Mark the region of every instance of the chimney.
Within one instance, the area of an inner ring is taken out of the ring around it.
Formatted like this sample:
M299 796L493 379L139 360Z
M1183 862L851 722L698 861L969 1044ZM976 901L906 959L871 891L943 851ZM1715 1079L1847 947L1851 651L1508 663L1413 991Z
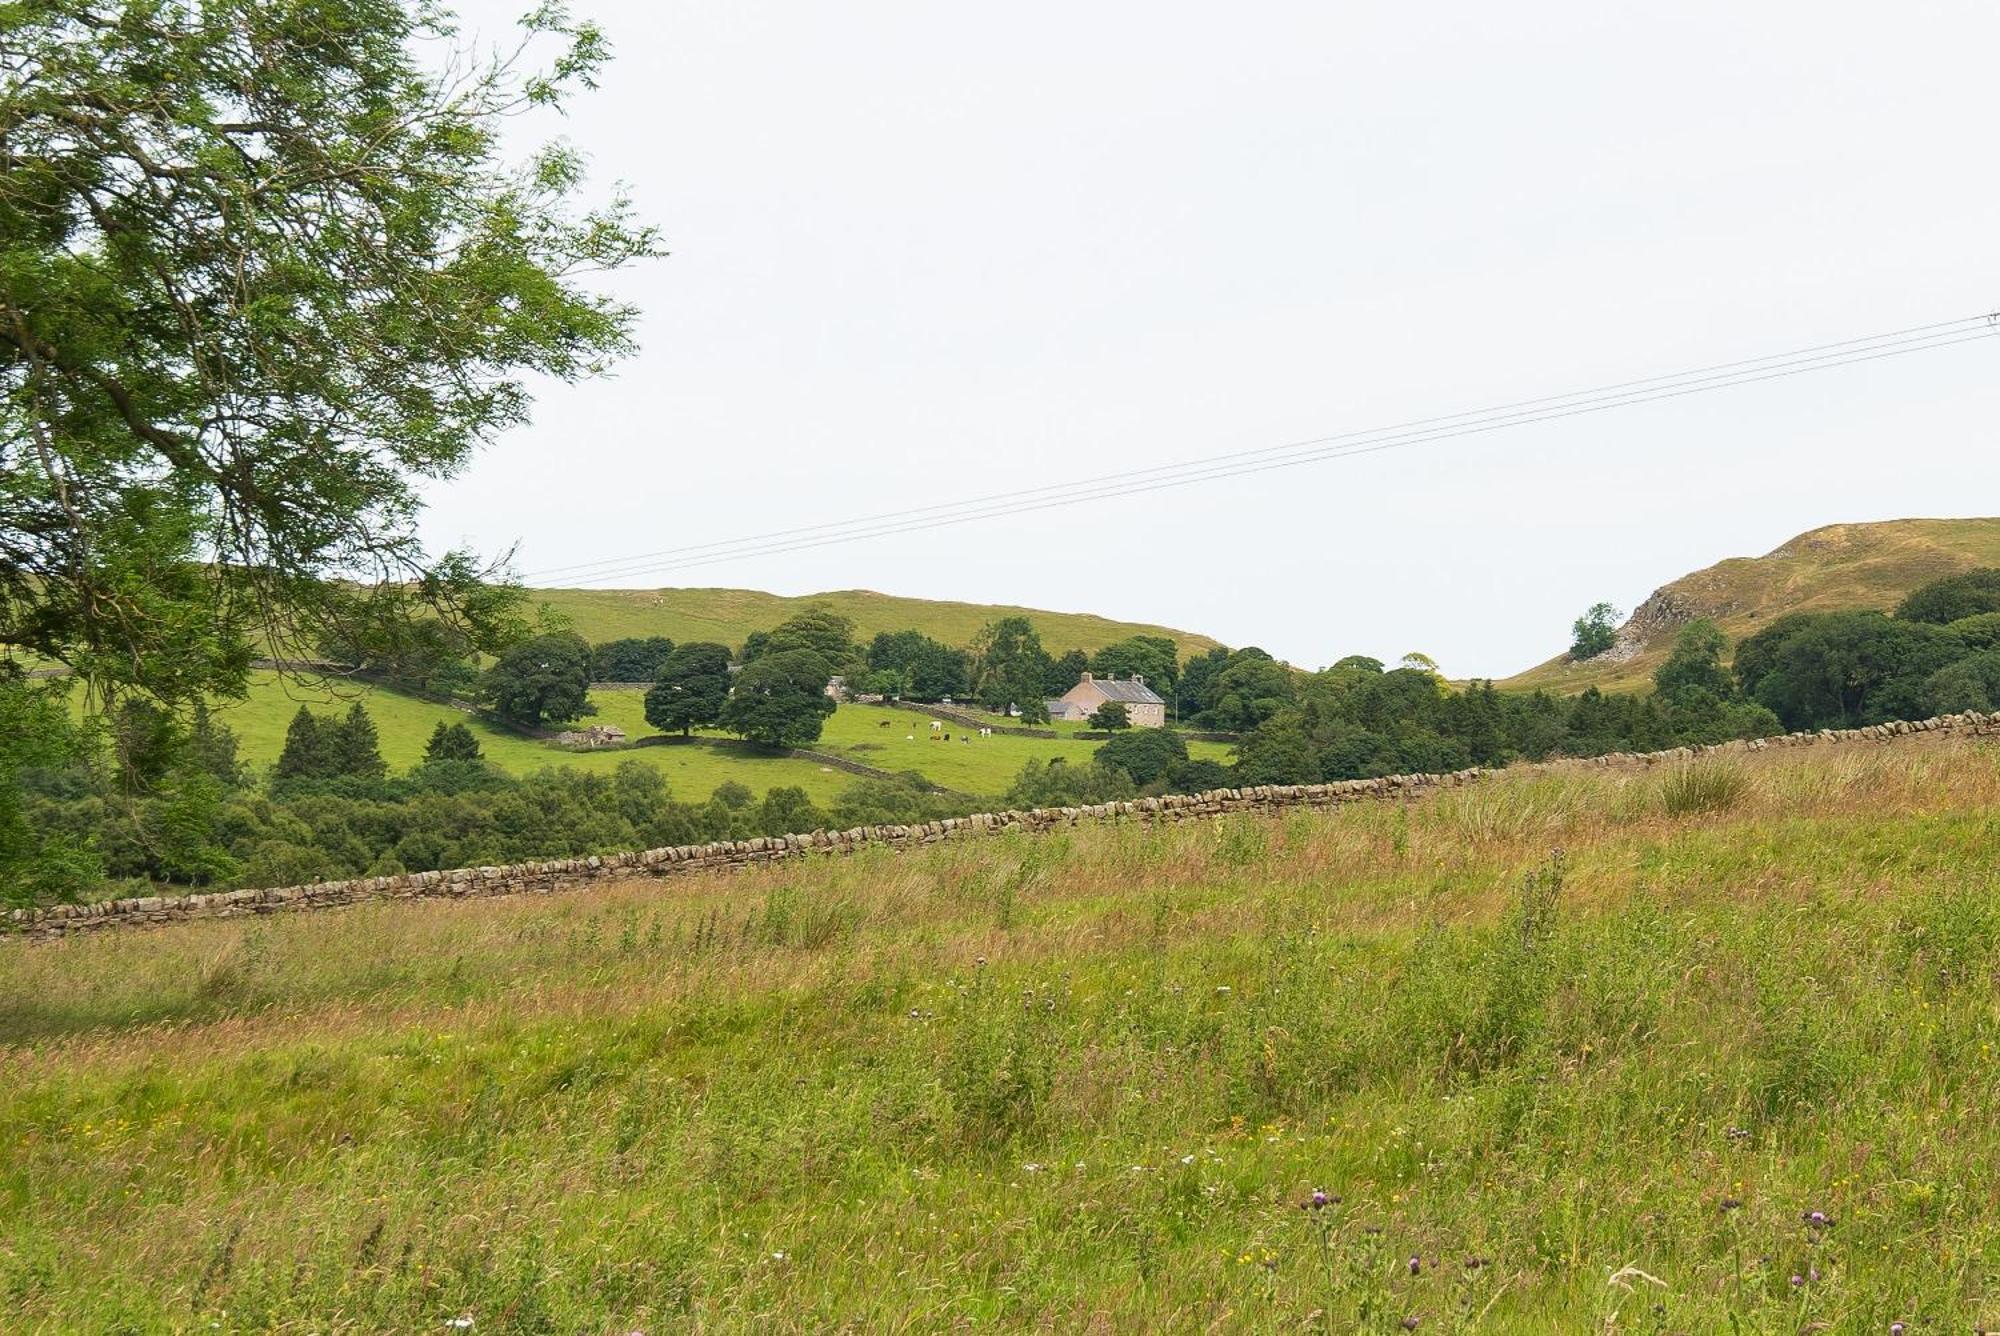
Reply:
M1093 674L1089 671L1082 672L1081 681L1082 684L1089 684L1094 681Z
M1143 686L1145 683L1145 679L1143 675L1134 673L1130 680L1135 684Z

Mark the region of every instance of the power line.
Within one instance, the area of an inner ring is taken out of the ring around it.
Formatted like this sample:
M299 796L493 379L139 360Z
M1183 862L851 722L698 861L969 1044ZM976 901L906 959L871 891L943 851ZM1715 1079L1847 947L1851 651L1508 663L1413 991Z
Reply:
M697 567L1078 504L1342 458L1753 383L1947 347L2000 333L2000 313L1946 321L1557 395L1520 400L1490 408L1421 419L1386 427L1340 434L870 516L537 571L531 579L575 572L574 578L589 582Z

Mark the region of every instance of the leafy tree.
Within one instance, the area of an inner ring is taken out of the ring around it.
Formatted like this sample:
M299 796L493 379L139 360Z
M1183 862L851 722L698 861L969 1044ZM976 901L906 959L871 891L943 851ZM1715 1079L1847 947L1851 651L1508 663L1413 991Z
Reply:
M243 768L238 758L238 740L233 730L215 720L205 702L197 701L193 708L187 749L189 762L198 770L214 778L226 788L236 787L244 781Z
M754 631L748 634L736 662L748 666L767 651L771 633L763 631Z
M332 740L325 725L302 704L288 725L286 739L273 773L275 780L308 780L324 778L332 773Z
M415 534L423 487L458 470L478 445L526 418L531 379L577 380L629 349L633 311L584 287L582 278L659 252L654 233L631 222L625 202L578 214L581 155L558 145L517 167L498 156L515 113L559 105L605 61L602 34L545 4L528 22L564 45L545 73L500 62L437 59L450 19L436 6L392 0L206 0L199 5L48 0L6 7L0 54L7 187L0 204L0 640L68 664L107 696L135 690L174 703L240 688L259 643L320 644L339 627L428 601L431 565ZM443 598L428 612L463 623L462 608Z
M1187 763L1189 758L1185 740L1171 729L1152 728L1133 730L1108 741L1096 749L1093 759L1098 766L1121 769L1142 789L1150 788Z
M587 699L591 676L591 651L587 643L571 631L540 634L509 648L484 675L480 698L503 719L527 728L571 721L595 711Z
M1212 686L1214 678L1230 665L1233 652L1223 647L1216 647L1203 654L1194 656L1183 666L1172 697L1177 719L1192 719L1206 712L1213 703Z
M1270 718L1295 697L1293 673L1260 648L1250 647L1231 653L1227 665L1205 685L1208 702L1198 719L1206 726L1227 731L1248 731Z
M853 621L824 604L813 604L780 624L770 632L760 651L760 655L802 650L817 653L830 667L830 674L853 675L866 664L865 656L855 643Z
M717 786L711 795L711 801L718 803L733 812L743 811L749 808L755 800L754 794L746 785L730 779Z
M2000 650L1988 650L1943 667L1930 675L1924 682L1920 708L1923 714L1931 716L1972 711L1991 712L2000 704Z
M2000 612L1970 616L1951 622L1948 628L1969 650L1974 652L2000 647Z
M1322 776L1320 753L1305 713L1293 707L1275 715L1250 732L1237 746L1237 776L1243 784L1286 784L1319 782Z
M1047 716L1044 704L1046 687L1055 666L1032 625L1024 616L1000 618L983 628L973 645L974 690L980 703L990 710L1003 711L1011 704L1018 707L1025 722L1044 722Z
M1689 689L1703 690L1720 701L1734 697L1736 682L1722 663L1722 656L1727 647L1727 636L1713 620L1695 619L1682 627L1667 658L1654 672L1655 689L1668 696Z
M2000 569L1981 568L1935 581L1921 587L1909 594L1895 610L1894 617L1898 620L1943 625L1980 615L2000 612Z
M1773 711L1790 728L1846 727L1921 714L1925 680L1965 654L1963 642L1946 628L1908 620L1897 620L1871 612L1792 614L1779 619L1738 645L1734 668L1744 694Z
M1573 660L1581 661L1593 658L1611 649L1616 642L1617 626L1622 614L1609 602L1598 602L1573 623L1570 656Z
M1009 807L1022 809L1042 807L1081 806L1131 798L1137 792L1132 780L1124 771L1095 764L1072 765L1059 757L1046 762L1036 759L1027 761L1003 799Z
M386 773L386 765L380 753L378 733L372 719L360 701L354 701L344 719L334 725L322 724L331 775L380 780Z
M686 737L694 726L710 726L719 720L730 691L729 652L725 646L709 642L693 642L677 646L661 666L655 685L646 692L644 706L647 722L665 731L680 730Z
M741 670L720 715L721 726L750 740L770 747L802 747L818 739L826 718L835 710L835 703L824 691L832 672L826 659L811 650L795 649L769 652Z
M1058 697L1079 683L1084 672L1089 671L1089 658L1079 649L1072 649L1051 661L1042 682L1043 694L1050 697Z
M438 721L425 747L425 764L480 761L484 758L477 738L463 722L446 723Z
M1180 676L1178 647L1171 638L1141 634L1101 647L1089 660L1089 669L1098 675L1127 677L1140 676L1164 698L1171 699Z
M1089 717L1087 721L1092 728L1109 731L1125 730L1131 727L1129 713L1124 703L1114 700L1109 700L1102 703Z
M593 646L591 668L593 680L603 682L651 683L656 680L663 665L675 648L673 641L662 636L617 639Z
M0 905L23 906L41 901L75 899L102 877L101 861L90 849L88 837L30 817L23 779L30 771L63 769L82 756L83 746L63 694L66 683L33 683L0 664Z
M867 657L869 667L877 672L897 674L897 687L883 694L902 694L917 700L931 701L966 695L970 684L970 656L963 650L951 648L914 630L878 633L870 644ZM870 690L883 689L878 684Z
M759 809L758 823L764 834L803 834L826 828L827 816L813 803L803 789L792 786L780 786L768 790Z

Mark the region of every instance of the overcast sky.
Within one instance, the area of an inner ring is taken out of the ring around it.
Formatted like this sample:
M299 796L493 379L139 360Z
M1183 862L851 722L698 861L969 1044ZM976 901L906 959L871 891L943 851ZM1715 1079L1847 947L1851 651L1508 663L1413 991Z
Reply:
M614 281L644 312L641 353L610 379L544 392L535 416L432 498L429 537L494 549L519 540L521 572L666 549L1426 417L2000 308L2000 174L1993 170L1999 8L1990 1L1472 4L793 4L574 0L609 29L617 58L559 129L590 154L597 185L624 179L674 254ZM1370 456L1016 517L616 582L754 587L789 593L848 588L1084 611L1185 627L1316 667L1347 653L1430 652L1452 676L1509 674L1562 649L1569 620L1599 598L1628 609L1660 583L1726 556L1758 554L1817 524L1918 515L2000 514L2000 338L1924 355ZM463 0L468 27L496 36L528 0Z

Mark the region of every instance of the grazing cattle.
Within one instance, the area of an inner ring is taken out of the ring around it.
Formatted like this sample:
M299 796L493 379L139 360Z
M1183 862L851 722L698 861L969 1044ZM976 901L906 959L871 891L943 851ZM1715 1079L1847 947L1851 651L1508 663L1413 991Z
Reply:
M878 727L886 728L891 726L892 720L885 719L878 722Z
M943 725L940 721L932 720L929 725L931 733L937 733L942 730Z

